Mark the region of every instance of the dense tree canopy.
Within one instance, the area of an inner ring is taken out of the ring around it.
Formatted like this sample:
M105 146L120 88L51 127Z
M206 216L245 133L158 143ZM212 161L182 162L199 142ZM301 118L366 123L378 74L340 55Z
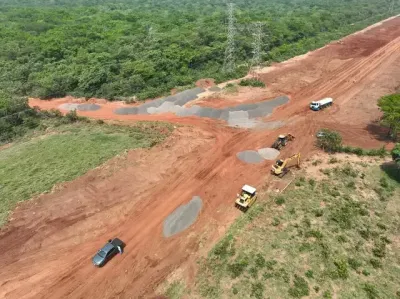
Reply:
M252 54L250 25L256 21L264 22L263 61L279 61L310 50L388 16L388 7L378 0L236 0L235 16L237 21L236 50L237 65L242 66L233 74L225 75L221 71L226 43L226 6L224 1L202 0L0 0L0 88L14 94L46 98L63 96L67 94L78 96L116 98L136 95L140 98L154 97L162 94L174 87L188 85L203 77L213 77L218 81L244 74L248 70L245 66Z

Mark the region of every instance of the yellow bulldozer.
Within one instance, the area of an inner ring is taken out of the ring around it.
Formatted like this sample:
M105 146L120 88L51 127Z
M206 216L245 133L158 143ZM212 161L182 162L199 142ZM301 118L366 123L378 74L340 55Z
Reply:
M272 148L279 150L283 147L287 145L288 142L293 140L296 138L291 134L288 134L284 135L279 135L275 142L273 143Z
M289 169L294 166L296 166L300 169L300 162L301 154L297 153L283 160L277 160L275 164L275 165L272 166L271 172L275 175L282 177L289 172Z
M243 211L247 211L249 207L253 205L257 198L257 193L256 188L252 187L248 185L244 185L241 190L241 194L237 194L237 198L235 202L235 206L241 210Z

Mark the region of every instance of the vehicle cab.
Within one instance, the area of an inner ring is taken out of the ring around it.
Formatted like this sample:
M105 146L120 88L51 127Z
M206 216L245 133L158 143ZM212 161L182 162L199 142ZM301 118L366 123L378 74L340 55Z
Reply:
M310 103L310 108L315 111L318 111L320 108L320 103L313 101Z

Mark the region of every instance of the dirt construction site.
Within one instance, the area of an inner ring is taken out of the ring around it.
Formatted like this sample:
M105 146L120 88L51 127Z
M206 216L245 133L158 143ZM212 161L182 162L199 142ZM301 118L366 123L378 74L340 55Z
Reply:
M377 124L381 115L376 105L377 99L400 89L400 17L397 16L307 54L261 70L260 77L267 88L240 88L236 95L225 94L220 91L223 85L209 89L197 88L192 95L161 99L155 104L133 105L95 100L79 108L81 104L77 99L67 98L44 101L30 99L30 105L45 109L58 108L64 112L76 107L80 115L117 122L133 122L139 120L156 120L176 123L176 128L167 141L148 150L137 150L118 156L74 181L62 184L49 193L20 204L10 216L10 220L0 232L0 298L155 298L159 293L158 285L173 275L177 276L189 286L195 283L198 257L206 254L242 212L234 207L236 195L244 184L249 184L261 191L270 188L273 181L270 171L278 153L269 148L279 134L292 133L296 138L281 150L279 157L284 158L298 152L306 159L317 152L314 135L322 128L334 129L342 134L344 144L376 149L389 143L384 139L385 131ZM116 236L126 243L125 251L100 270L92 265L91 258L105 241ZM317 112L309 110L309 102L329 96L335 100L333 106Z

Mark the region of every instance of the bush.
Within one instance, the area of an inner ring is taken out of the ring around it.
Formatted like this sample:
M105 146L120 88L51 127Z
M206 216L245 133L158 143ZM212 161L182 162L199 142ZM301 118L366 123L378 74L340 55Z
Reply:
M280 222L279 218L275 217L274 218L272 222L272 223L273 226L277 226L281 223Z
M336 273L337 277L343 279L347 279L349 275L348 272L348 265L346 260L337 260L333 262L336 267Z
M377 290L375 286L371 284L367 283L366 282L363 286L363 289L366 293L368 298L370 299L374 299L379 298L379 295Z
M296 298L300 298L304 296L308 296L309 294L309 287L307 282L304 278L297 275L295 275L294 281L294 285L289 290L289 295Z
M323 216L324 213L323 209L319 208L320 209L316 209L314 210L314 214L316 217L320 217Z
M332 295L330 291L328 290L323 293L323 298L331 299L332 297Z
M259 253L256 255L255 262L256 266L260 268L263 268L266 264L265 258L260 254Z
M261 283L259 282L255 282L257 283L252 283L251 294L251 296L257 298L257 299L261 299L264 298L263 294L265 286Z
M328 162L330 164L338 163L338 159L335 157L331 157Z
M376 242L375 241L375 245L372 251L374 255L375 256L381 258L385 257L386 253L386 243L381 240Z
M265 87L265 84L261 81L258 80L254 78L250 78L252 79L242 79L239 83L240 86L244 86L259 87Z
M321 131L325 134L323 136L317 139L317 146L324 150L328 152L335 152L340 151L340 150L342 146L342 139L341 135L337 132L326 129L322 129Z
M371 260L370 258L370 263L373 267L373 268L377 269L378 268L382 268L382 262L378 259L372 258Z
M277 205L281 205L285 203L285 198L283 196L279 196L275 198L275 202Z
M359 261L353 258L348 258L348 263L349 265L352 269L357 270L360 266L361 268L362 263Z
M365 268L362 272L363 275L365 276L369 276L370 274L371 273L367 270Z
M240 276L247 267L249 263L248 264L248 260L245 256L244 258L238 259L232 264L229 264L228 267L228 271L229 271L232 278L236 278Z
M308 278L313 278L314 276L313 275L313 271L312 270L308 270L305 272L305 276Z

